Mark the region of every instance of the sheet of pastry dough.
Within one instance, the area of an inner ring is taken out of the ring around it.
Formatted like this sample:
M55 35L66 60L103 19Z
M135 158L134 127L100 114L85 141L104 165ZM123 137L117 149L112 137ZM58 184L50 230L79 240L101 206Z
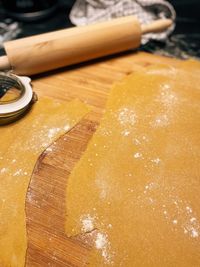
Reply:
M34 105L28 114L22 119L11 125L0 127L0 267L23 267L24 265L27 242L26 237L25 202L26 192L33 169L38 157L52 142L71 128L88 112L88 108L83 104L76 100L68 103L64 102L58 102L50 99L40 98L38 102Z
M114 87L109 98L104 118L88 146L87 150L72 172L69 178L66 193L66 234L70 236L97 230L94 242L94 248L89 259L89 266L94 267L112 266L116 267L163 266L177 267L200 266L200 124L200 62L190 61L181 63L176 68L162 65L152 66L141 72L132 74Z

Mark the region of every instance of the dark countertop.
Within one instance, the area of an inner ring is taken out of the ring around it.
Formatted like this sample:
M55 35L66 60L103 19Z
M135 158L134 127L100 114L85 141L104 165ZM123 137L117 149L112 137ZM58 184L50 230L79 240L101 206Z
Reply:
M198 11L200 7L200 1L188 0L189 1L181 0L175 0L171 1L174 5L177 12L177 17L176 26L175 30L165 43L164 42L152 41L145 45L140 47L140 50L152 52L157 53L162 55L173 56L181 58L186 58L190 56L200 58L200 21ZM47 18L43 19L39 21L31 22L19 22L19 26L21 31L17 36L17 38L28 36L51 31L65 28L73 26L70 21L68 17L73 1L69 1L63 0L57 10ZM10 19L7 13L2 7L1 0L0 2L0 23L5 22L9 24L16 20ZM5 54L4 49L0 48L0 55Z

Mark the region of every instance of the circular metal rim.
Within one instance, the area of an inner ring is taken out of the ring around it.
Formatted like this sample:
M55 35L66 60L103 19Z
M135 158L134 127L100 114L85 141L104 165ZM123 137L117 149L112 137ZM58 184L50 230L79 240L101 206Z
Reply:
M33 97L33 92L30 83L31 79L28 77L23 76L19 76L12 74L8 74L9 77L14 79L16 82L16 79L21 82L24 88L24 92L19 99L16 99L16 101L9 103L0 104L0 118L3 117L9 117L19 113L19 112L24 110L30 103ZM7 75L6 73L5 76Z
M59 3L57 3L52 6L46 9L38 11L23 13L17 13L8 9L6 9L9 15L14 18L19 19L19 20L27 22L40 20L47 17L57 10L59 6Z
M19 78L15 77L17 76L12 74L13 73L7 72L9 73L4 72L0 72L0 82L2 82L1 77L6 77L7 80L7 78L9 79L8 83L11 79L12 81L17 83L17 89L20 89L21 90L20 95L16 98L12 100L6 101L1 101L0 99L0 105L4 105L10 103L15 102L20 98L21 98L25 91L25 87Z

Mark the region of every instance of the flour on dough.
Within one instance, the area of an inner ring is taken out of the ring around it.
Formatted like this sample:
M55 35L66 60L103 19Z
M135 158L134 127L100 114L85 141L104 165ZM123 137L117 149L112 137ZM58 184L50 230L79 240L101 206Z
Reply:
M200 63L191 60L179 64L175 67L160 65L151 66L140 72L136 72L114 86L109 99L104 117L81 159L72 172L68 180L66 195L66 232L69 237L97 229L97 232L89 260L89 266L94 267L112 266L116 267L151 266L178 266L185 267L200 266L200 124Z
M33 169L39 155L55 140L71 128L88 112L88 108L83 104L77 100L67 103L44 98L40 98L25 117L13 124L0 127L0 215L0 267L23 267L25 262L25 255L27 246L26 231L25 206L25 199L28 186Z

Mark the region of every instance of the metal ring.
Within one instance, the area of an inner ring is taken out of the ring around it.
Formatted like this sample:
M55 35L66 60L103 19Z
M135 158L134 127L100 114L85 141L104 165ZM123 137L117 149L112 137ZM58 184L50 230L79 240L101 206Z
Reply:
M0 124L3 124L11 122L15 120L25 112L36 99L36 96L32 90L32 88L30 84L31 80L29 77L22 76L18 76L12 73L0 73L0 77L2 77L2 80L0 79L1 82L5 82L7 78L7 83L8 85L8 81L15 83L21 91L21 93L19 97L14 100L9 101L1 103L0 104Z

